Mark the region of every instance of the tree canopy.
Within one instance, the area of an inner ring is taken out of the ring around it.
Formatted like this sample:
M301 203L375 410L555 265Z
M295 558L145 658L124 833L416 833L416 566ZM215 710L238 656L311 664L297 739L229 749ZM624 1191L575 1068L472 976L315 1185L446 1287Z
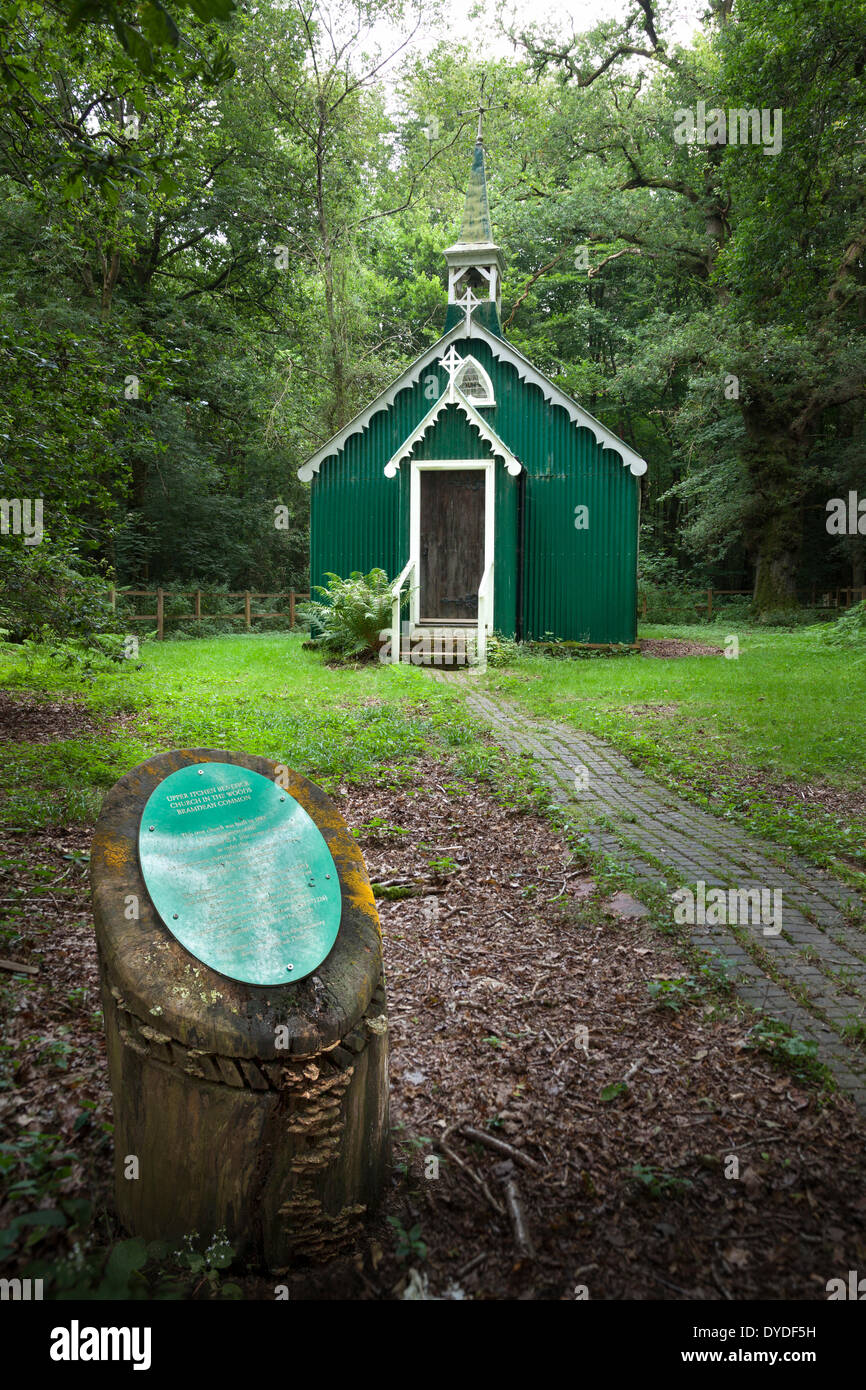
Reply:
M0 495L45 500L45 547L86 576L102 574L123 583L183 581L264 589L307 587L308 492L296 468L442 331L446 299L442 249L456 238L482 90L493 225L508 260L502 309L506 334L559 384L651 461L643 486L644 552L705 583L753 587L760 610L786 607L815 586L864 582L866 535L827 533L826 499L866 493L864 436L866 187L864 169L866 0L712 0L703 26L689 46L673 40L661 8L646 0L627 17L574 34L539 28L528 6L509 9L513 48L501 58L439 38L437 6L406 1L148 0L0 0ZM2 536L6 577L36 562L24 539ZM713 110L757 115L755 126L713 123ZM275 507L288 508L289 526L274 527Z

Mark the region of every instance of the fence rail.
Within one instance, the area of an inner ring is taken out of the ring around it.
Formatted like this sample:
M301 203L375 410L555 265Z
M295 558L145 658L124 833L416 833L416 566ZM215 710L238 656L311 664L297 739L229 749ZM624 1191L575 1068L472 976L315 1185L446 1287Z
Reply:
M217 592L200 590L190 591L165 590L160 587L154 590L118 589L112 585L110 591L111 606L116 612L116 603L118 595L123 598L156 598L156 613L125 615L124 622L157 622L157 639L161 641L165 639L165 598L194 598L196 607L192 613L168 615L168 621L244 621L246 630L251 630L253 619L283 618L287 616L284 612L252 613L251 606L254 599L289 598L289 626L294 629L296 622L296 602L310 599L310 594L293 591L239 591ZM244 599L244 613L201 613L201 598Z
M813 588L810 602L804 606L829 609L846 608L862 601L866 601L866 587L839 587L823 591L819 599L817 588ZM724 596L753 597L754 589L729 589L707 588L707 600L696 601L693 605L697 610L706 608L708 619L712 619L714 596ZM644 592L641 596L641 616L645 621L647 617L647 596Z

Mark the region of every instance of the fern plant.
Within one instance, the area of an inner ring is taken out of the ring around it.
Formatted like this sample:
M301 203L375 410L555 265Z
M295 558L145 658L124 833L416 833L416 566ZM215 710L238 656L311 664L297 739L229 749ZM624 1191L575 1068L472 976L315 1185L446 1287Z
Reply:
M314 592L323 596L298 606L298 613L302 620L310 623L313 643L331 654L345 658L373 658L377 655L381 632L391 627L391 581L383 569L374 568L367 575L355 570L345 579L331 572L326 572L327 586L315 586ZM410 594L401 595L401 606L405 608Z
M819 630L824 640L834 646L866 646L866 599L851 607L831 624L825 625Z

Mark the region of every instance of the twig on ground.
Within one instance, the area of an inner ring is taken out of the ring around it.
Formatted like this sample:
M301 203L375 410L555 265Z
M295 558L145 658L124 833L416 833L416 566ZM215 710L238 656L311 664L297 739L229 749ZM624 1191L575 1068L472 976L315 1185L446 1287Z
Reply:
M530 1259L534 1258L534 1250L521 1200L520 1193L515 1179L509 1178L503 1183L509 1219L511 1223L516 1247L519 1254L524 1258Z
M501 1203L499 1203L490 1191L485 1181L460 1159L458 1155L440 1140L436 1140L436 1146L444 1155L448 1159L461 1169L479 1186L490 1205L499 1216L505 1216L505 1211Z
M39 970L39 966L27 964L12 960L0 958L0 970L4 970L12 973L23 973L31 975L35 975Z
M623 1078L623 1084L627 1084L640 1068L640 1067L644 1065L647 1059L644 1057L640 1057L629 1069Z
M485 1251L475 1256L458 1270L455 1277L459 1279L466 1275L488 1258L488 1253Z
M541 1165L535 1160L506 1142L486 1133L467 1126L460 1126L459 1131L463 1136L480 1143L536 1171L541 1171Z

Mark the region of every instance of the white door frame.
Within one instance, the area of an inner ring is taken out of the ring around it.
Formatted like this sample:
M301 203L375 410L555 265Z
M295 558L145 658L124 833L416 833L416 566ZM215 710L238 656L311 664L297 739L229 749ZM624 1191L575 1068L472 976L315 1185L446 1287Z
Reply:
M484 554L481 570L482 578L494 556L495 534L495 458L486 460L471 459L459 460L411 461L410 488L410 558L414 563L415 584L412 589L409 612L410 620L414 626L420 621L421 480L420 471L448 470L452 471L485 470ZM487 623L491 631L494 625L493 594L488 598ZM442 618L443 627L448 622Z

